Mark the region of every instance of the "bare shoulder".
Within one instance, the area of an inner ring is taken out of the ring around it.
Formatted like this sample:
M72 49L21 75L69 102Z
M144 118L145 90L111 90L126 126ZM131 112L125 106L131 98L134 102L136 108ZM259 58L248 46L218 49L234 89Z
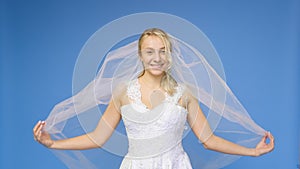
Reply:
M128 104L127 90L129 83L130 82L124 82L119 84L113 89L112 100L116 106L117 109L120 109L122 105Z
M193 95L193 91L188 86L180 84L180 88L181 87L183 91L182 90L182 95L179 101L182 106L186 108L187 108L190 103L197 102L197 100L195 96Z
M184 90L183 91L182 98L185 98L188 102L195 101L197 100L195 96L194 97L194 93L196 93L196 91L194 91L191 87L184 85L182 85Z

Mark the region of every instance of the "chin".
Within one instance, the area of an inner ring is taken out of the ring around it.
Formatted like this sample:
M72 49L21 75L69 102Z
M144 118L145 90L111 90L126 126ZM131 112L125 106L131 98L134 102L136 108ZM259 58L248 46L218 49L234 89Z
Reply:
M165 74L165 71L164 70L156 69L148 69L148 71L147 69L148 73L154 76L161 76Z

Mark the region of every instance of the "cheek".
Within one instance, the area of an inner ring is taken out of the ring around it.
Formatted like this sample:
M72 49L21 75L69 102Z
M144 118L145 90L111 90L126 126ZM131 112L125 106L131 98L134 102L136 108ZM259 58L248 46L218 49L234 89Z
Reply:
M146 56L148 57L143 56L140 56L140 59L144 65L147 65L151 63L155 58L156 57ZM168 56L159 56L161 57L161 61L165 63L165 66L168 66L170 63L170 59L169 61Z
M169 57L168 56L164 56L163 59L166 63L167 63L171 62L169 61Z
M140 60L145 64L150 62L151 60L151 58L147 57L140 57Z
M168 65L169 65L171 61L170 62L169 56L163 56L162 59L164 62L165 63Z

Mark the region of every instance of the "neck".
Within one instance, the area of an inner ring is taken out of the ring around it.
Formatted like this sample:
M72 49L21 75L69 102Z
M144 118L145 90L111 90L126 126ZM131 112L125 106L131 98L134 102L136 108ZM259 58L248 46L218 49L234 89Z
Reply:
M140 77L140 81L146 85L148 85L146 86L152 89L156 89L160 88L161 82L161 78L162 80L163 75L155 76L150 74L149 72L145 71L144 75Z

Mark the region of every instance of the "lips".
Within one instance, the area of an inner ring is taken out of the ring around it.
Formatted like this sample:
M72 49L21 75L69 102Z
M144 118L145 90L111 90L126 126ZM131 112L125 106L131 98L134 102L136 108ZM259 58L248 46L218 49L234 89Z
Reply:
M164 64L149 64L150 67L148 68L155 69L160 69L161 70L163 68Z

